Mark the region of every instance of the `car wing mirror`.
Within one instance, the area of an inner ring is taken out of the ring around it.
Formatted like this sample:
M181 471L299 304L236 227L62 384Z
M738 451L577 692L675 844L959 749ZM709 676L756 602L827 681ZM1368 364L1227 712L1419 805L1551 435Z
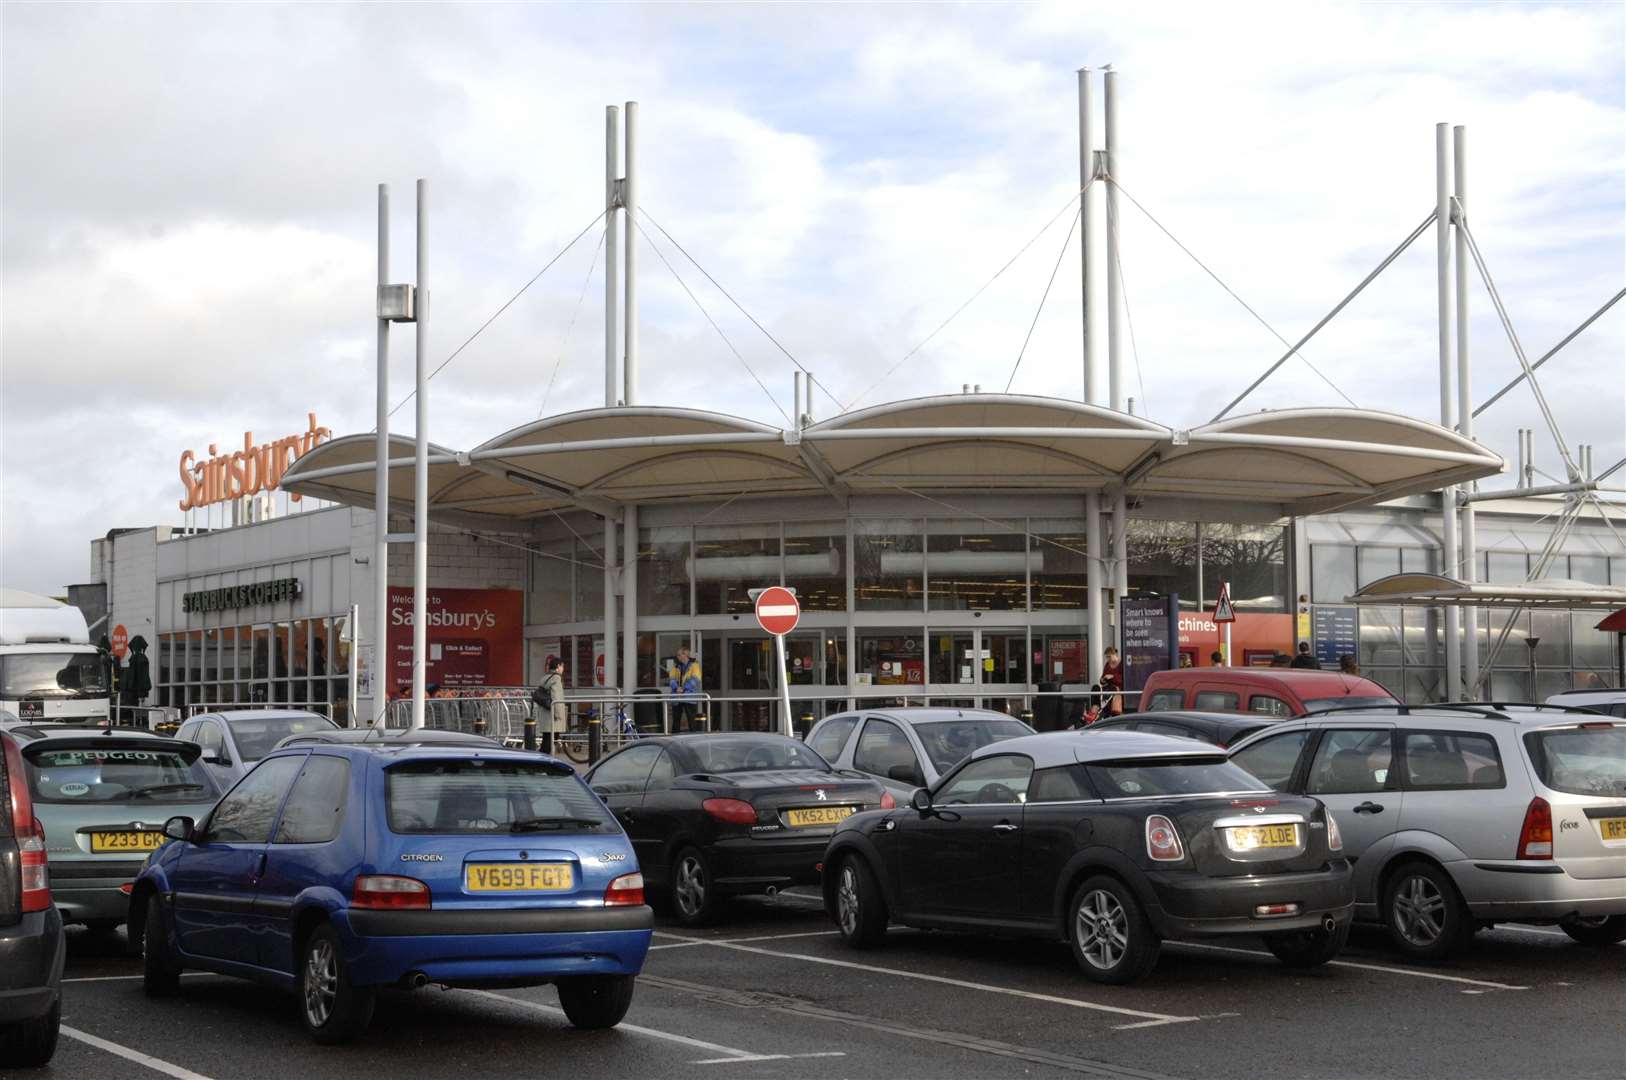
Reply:
M912 794L910 802L912 808L924 816L931 814L933 809L932 799L930 790L924 787L917 787Z
M189 842L193 840L196 826L193 817L178 815L168 819L164 824L162 832L167 838Z
M212 755L205 755L202 759L204 763L223 767L232 765L232 759L227 755L223 753Z

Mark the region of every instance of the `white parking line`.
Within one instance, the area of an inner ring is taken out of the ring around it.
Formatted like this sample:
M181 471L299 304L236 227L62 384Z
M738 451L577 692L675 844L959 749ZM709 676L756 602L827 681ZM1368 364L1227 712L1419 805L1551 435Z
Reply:
M1392 974L1450 982L1500 990L1524 990L1530 987L1418 970L1341 960L1331 960L1328 965L1375 971ZM1272 956L1267 951L1185 942L1166 942L1165 944L1183 948L1197 949L1266 957Z
M1196 1022L1200 1017L1157 1013L1102 1004L1095 1002L928 974L824 957L792 953L741 944L727 940L681 939L747 953L801 961L904 978L1062 1005L1069 1007L1109 1013L1162 1023Z
M731 943L752 942L836 935L840 931L832 930L790 933L725 939L706 939L682 937L662 931L654 931L656 936L674 937L679 939L673 943L650 946L651 950Z
M846 1056L844 1052L834 1051L793 1054L774 1054L752 1055L744 1057L734 1057L697 1060L689 1063L696 1065L731 1064L745 1062L753 1062L816 1058L824 1058Z
M1492 932L1499 931L1507 931L1553 937L1568 938L1569 935L1560 930L1554 930L1525 926L1501 924L1495 926Z
M63 1023L59 1028L62 1034L96 1048L123 1058L149 1069L165 1074L178 1080L211 1080L206 1076L77 1029Z
M731 1060L761 1060L762 1056L755 1053L674 1033L623 1022L616 1026L616 1030L624 1031L672 1042L725 1055ZM562 1008L524 999L516 998L489 991L470 989L461 992L552 1015L564 1015Z

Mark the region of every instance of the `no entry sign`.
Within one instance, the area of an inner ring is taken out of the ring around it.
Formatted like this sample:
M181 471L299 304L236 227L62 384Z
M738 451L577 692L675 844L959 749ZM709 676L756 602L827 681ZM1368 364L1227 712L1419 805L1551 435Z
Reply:
M755 599L755 615L763 630L773 635L782 636L794 630L798 624L800 612L799 603L794 593L784 587L771 587L763 590Z

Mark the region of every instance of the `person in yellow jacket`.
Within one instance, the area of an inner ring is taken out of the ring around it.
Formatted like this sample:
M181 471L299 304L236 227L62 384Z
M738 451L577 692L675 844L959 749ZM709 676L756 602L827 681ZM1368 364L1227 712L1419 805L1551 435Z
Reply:
M672 701L672 731L689 731L697 712L697 697L701 692L702 670L699 658L692 658L688 646L684 645L678 648L675 660L667 668L667 689Z

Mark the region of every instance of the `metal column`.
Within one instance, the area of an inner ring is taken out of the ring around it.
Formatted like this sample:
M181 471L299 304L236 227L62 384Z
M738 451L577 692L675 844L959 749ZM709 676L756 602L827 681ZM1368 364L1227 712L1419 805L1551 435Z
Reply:
M638 590L637 563L639 543L638 510L637 505L626 505L622 525L623 548L622 565L624 569L621 576L624 601L622 664L622 686L629 694L638 687L638 651L637 647L638 611Z
M1104 643L1104 599L1106 594L1103 584L1107 564L1103 556L1102 516L1100 508L1101 496L1089 493L1086 497L1086 519L1087 577L1086 586L1087 608L1087 653L1088 669L1085 676L1086 684L1100 677Z
M639 398L639 390L636 270L637 231L636 224L636 168L637 103L628 101L625 106L625 128L624 177L621 190L621 199L625 221L623 276L624 284L624 350L623 401L627 406L637 405Z
M1089 187L1094 171L1093 120L1093 71L1086 67L1078 70L1079 146L1079 180L1081 191L1081 252L1083 364L1083 399L1086 404L1094 404L1096 400L1096 378L1093 322L1090 315L1094 221L1092 192Z
M416 334L416 444L414 478L414 583L413 606L412 729L424 727L427 642L428 487L428 327L430 296L427 280L427 188L425 179L418 179L416 186L416 269L414 319Z
M1474 439L1471 368L1469 348L1468 260L1467 238L1459 217L1455 231L1455 270L1457 393L1459 431L1465 438ZM1463 609L1461 616L1463 639L1462 663L1464 672L1463 685L1468 699L1477 700L1479 693L1478 609L1470 605ZM1461 557L1457 577L1468 584L1477 580L1477 550L1475 509L1470 501L1460 507L1460 533ZM1465 215L1466 197L1466 128L1460 125L1453 127L1454 183L1458 215Z
M618 405L619 345L619 295L620 113L617 106L606 107L606 206L604 348L604 406L608 409ZM618 686L619 669L617 662L617 561L616 522L606 515L602 548L603 578L602 609L604 678L606 689Z
M1106 193L1107 213L1107 253L1109 389L1110 406L1116 413L1125 411L1124 381L1122 371L1122 334L1120 330L1120 310L1122 303L1121 269L1119 248L1121 227L1117 183L1119 168L1116 79L1118 74L1109 67L1104 76L1105 146L1108 180ZM1127 539L1128 523L1126 497L1120 493L1113 503L1112 584L1118 598L1126 596L1128 588Z
M1440 122L1436 127L1436 231L1440 422L1446 429L1455 428L1455 396L1453 392L1452 305L1449 125ZM1461 644L1459 634L1459 608L1448 604L1445 609L1445 637L1446 699L1453 702L1461 699ZM1442 572L1454 577L1458 571L1457 517L1456 488L1449 485L1441 491L1441 528Z
M389 485L389 320L382 318L375 301L377 321L377 404L375 459L375 545L373 559L374 593L374 648L371 672L373 699L372 727L382 726L387 718L390 663L387 648L389 617L388 561ZM389 282L389 187L381 183L378 187L378 284L381 291ZM355 637L360 641L359 626Z

